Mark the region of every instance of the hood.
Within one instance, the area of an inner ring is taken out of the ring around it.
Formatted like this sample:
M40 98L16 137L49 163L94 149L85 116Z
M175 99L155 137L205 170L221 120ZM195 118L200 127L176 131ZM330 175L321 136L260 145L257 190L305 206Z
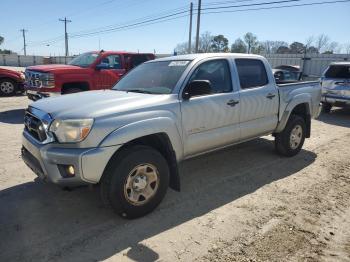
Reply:
M11 74L9 75L13 74L17 76L21 76L21 71L12 70L4 68L0 68L0 74Z
M109 115L122 113L127 111L131 111L161 104L168 100L170 95L156 95L110 90L101 90L97 91L90 91L50 98L41 99L31 104L30 106L50 114L54 118L64 119L91 118L103 117Z
M30 70L42 72L52 72L60 70L80 70L84 68L82 68L77 66L61 64L51 64L47 65L43 65L31 66L27 67L27 70Z

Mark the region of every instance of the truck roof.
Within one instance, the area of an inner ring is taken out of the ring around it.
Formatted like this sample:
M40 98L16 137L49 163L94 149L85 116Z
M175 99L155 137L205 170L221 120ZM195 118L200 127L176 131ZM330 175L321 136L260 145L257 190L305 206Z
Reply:
M205 58L216 57L223 57L242 58L252 58L263 59L263 56L251 54L233 53L199 53L197 54L190 54L174 56L166 57L150 61L148 62L159 61L164 61L183 60L200 60Z
M329 64L331 65L350 65L350 61L339 61L337 62L333 62Z
M135 52L121 51L114 51L106 50L108 51L102 50L100 51L95 51L85 52L88 53L95 53L97 54L102 52L103 53L108 55L111 54L138 54L145 55L143 54L150 55L154 55L151 53L139 53Z

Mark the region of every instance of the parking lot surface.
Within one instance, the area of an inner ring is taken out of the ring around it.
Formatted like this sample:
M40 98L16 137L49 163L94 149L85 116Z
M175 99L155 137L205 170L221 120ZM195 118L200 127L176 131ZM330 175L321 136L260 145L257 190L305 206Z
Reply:
M20 158L21 139L24 109L30 103L25 96L0 98L0 261L98 261L102 260L119 261L335 261L350 261L350 110L336 109L312 122L312 138L307 140L300 154L292 158L283 158L274 153L273 137L265 137L187 161L181 165L182 193L170 190L159 208L145 217L134 220L126 220L119 217L110 210L103 207L99 199L98 190L86 187L65 191L55 186L40 182Z

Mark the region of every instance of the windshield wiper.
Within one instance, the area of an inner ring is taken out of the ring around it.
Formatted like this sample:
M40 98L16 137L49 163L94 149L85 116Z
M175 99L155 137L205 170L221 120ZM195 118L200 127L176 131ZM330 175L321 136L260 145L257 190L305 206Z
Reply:
M138 89L131 89L129 90L124 90L127 92L133 92L140 93L151 94L155 94L151 92L146 90Z

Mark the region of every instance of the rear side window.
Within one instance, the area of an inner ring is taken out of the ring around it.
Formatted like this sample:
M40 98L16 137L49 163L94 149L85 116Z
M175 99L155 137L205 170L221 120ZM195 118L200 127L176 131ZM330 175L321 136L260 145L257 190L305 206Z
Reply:
M268 84L268 79L265 67L262 61L254 59L236 59L235 61L239 77L240 83L242 89L252 88L264 86L264 85Z
M147 55L134 55L131 59L132 68L137 66L149 60L150 60Z
M331 65L326 72L325 75L326 78L350 78L350 66L342 65Z

